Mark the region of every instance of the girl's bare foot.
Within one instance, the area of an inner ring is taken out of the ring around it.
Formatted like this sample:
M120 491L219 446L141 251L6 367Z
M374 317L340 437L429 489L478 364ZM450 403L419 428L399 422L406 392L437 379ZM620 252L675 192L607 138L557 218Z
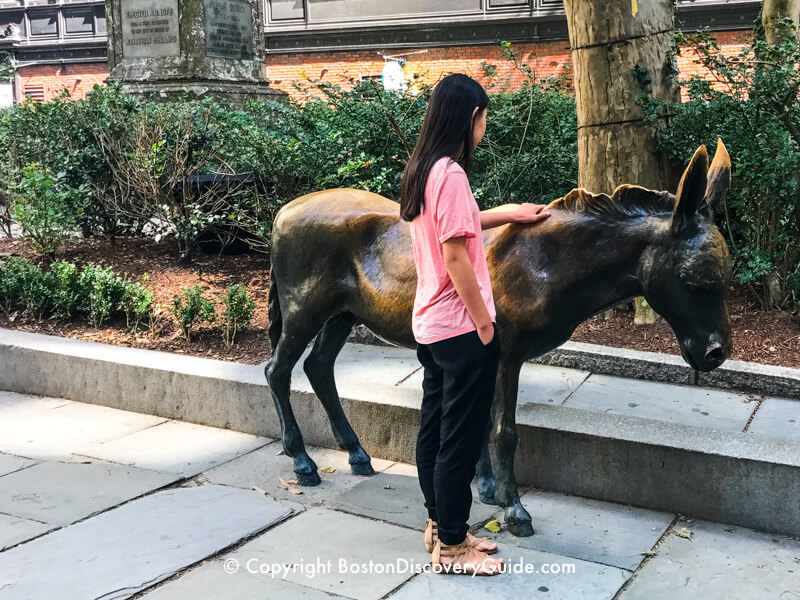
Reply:
M502 558L494 558L478 550L466 539L458 545L444 545L440 539L436 539L431 557L431 562L434 567L434 572L452 573L473 575L497 575L504 571Z
M478 537L468 532L466 536L467 541L476 549L487 554L493 554L497 552L497 544L484 537ZM428 552L432 552L435 541L438 539L438 527L436 522L429 518L427 521L424 536L425 547Z

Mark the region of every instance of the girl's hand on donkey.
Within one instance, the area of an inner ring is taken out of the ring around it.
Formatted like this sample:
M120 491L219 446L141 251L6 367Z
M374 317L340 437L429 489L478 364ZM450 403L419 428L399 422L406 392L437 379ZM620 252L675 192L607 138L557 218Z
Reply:
M541 221L550 216L550 213L543 209L548 205L529 203L520 203L515 212L515 222L528 223L533 223Z

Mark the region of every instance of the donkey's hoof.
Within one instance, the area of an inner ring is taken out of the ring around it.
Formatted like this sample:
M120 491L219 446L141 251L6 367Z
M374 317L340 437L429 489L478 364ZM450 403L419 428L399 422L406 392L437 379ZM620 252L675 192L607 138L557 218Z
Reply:
M489 477L487 478L479 478L477 484L480 501L485 504L492 505L498 505L497 501L495 497L495 481L493 477Z
M532 520L530 514L524 509L518 500L514 505L506 508L505 513L505 521L508 531L513 535L519 537L528 537L534 535L534 530L532 526Z
M295 473L298 485L311 487L319 485L321 482L321 478L316 470L309 473Z
M375 473L370 461L363 463L351 463L351 472L356 475L369 476L374 475Z
M371 460L369 455L359 445L354 451L350 452L349 461L351 468L352 474L368 476L376 474L371 465Z

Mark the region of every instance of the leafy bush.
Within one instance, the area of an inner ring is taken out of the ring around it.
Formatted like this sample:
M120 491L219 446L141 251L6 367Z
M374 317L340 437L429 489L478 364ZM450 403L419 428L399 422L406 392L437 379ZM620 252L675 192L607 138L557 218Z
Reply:
M678 35L676 46L683 52L691 52L711 74L711 80L694 76L687 82L689 99L684 103L667 103L655 100L645 93L639 99L655 132L660 148L677 163L687 163L694 149L702 143L713 149L719 136L724 140L733 161L732 184L716 218L731 250L737 279L749 287L765 309L796 305L800 295L800 100L796 91L800 88L800 47L794 35L787 36L782 44L773 46L766 43L757 28L757 36L733 56L723 54L715 38L706 29L695 35Z
M0 296L4 313L9 314L17 307L22 306L30 280L41 276L41 270L35 265L20 257L8 257L0 263Z
M251 322L254 315L256 305L253 299L249 296L245 284L242 283L229 286L221 301L223 305L224 309L222 313L221 325L226 346L229 347L234 343L235 336L237 332L247 327Z
M182 288L183 294L175 297L170 311L177 320L180 329L183 334L186 341L191 342L190 337L192 329L203 322L213 323L216 315L214 311L215 303L213 300L209 300L203 297L203 287L196 285L190 288Z
M21 226L24 234L38 253L52 258L59 247L76 227L76 222L70 207L75 198L86 194L84 188L70 188L57 178L50 175L46 169L41 169L34 163L23 168L21 181L12 187L13 199L12 216Z
M66 94L49 103L33 102L0 110L0 161L5 166L6 186L21 182L25 166L35 161L46 172L58 173L59 189L82 191L63 198L63 204L84 236L150 235L175 239L180 258L188 259L198 236L210 228L238 227L258 249L269 250L273 217L283 204L306 193L333 187L363 188L397 200L402 170L417 138L431 88L417 84L413 93L386 92L377 82L363 81L346 90L336 84L311 82L303 100L253 102L241 109L209 100L162 103L144 102L125 95L118 82L96 87L86 98L74 101ZM576 120L573 97L560 93L560 87L538 80L505 44L506 58L526 73L523 89L510 92L498 85L491 95L487 135L476 156L472 180L476 198L483 208L510 201L549 201L571 189L577 181ZM201 174L253 173L266 185L266 193L247 187L210 189L201 193L186 181Z
M23 258L10 257L0 261L0 308L9 314L16 309L23 309L35 318L41 318L47 314L59 319L68 320L83 313L92 325L99 326L113 316L124 312L129 330L134 331L149 317L152 306L152 291L138 283L125 280L111 269L89 264L80 269L75 264L64 261L56 261L44 272L40 266Z
M133 333L137 333L142 324L149 320L152 316L153 302L153 291L137 283L126 282L121 303L122 309L126 316L127 329ZM145 275L141 278L143 283L149 279L149 276Z
M85 312L90 323L98 328L114 313L119 311L124 297L127 282L121 277L115 273L111 267L103 267L95 265L85 265L81 272L78 281L78 285L84 291L81 300L81 309Z
M81 286L79 270L75 264L64 261L57 261L52 264L48 273L48 287L50 291L51 308L55 317L70 320L79 308L85 291Z

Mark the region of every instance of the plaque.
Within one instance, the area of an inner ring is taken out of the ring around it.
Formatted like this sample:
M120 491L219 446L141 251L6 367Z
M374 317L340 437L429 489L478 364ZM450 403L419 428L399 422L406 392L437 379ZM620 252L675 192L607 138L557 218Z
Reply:
M204 0L205 18L206 56L234 59L254 59L254 38L255 28L251 4L245 0Z
M179 33L178 0L121 0L121 17L123 44L123 57L159 57L176 56L180 55Z

